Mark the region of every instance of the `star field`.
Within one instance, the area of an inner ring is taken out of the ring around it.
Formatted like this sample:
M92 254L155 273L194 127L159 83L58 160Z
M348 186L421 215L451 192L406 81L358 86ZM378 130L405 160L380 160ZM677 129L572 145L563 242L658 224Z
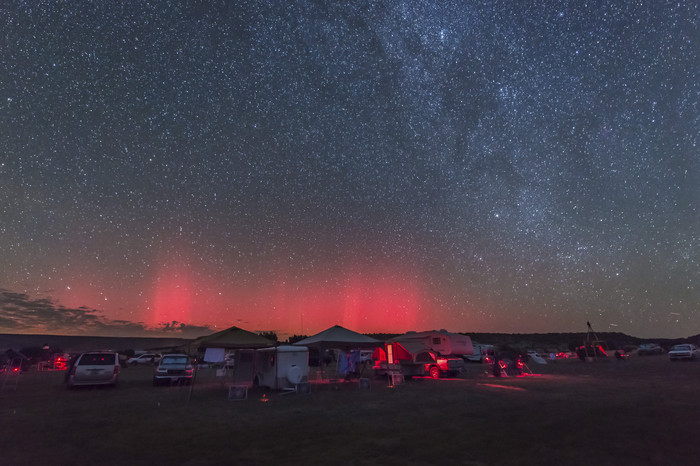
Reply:
M0 331L116 332L137 327L227 326L310 334L337 323L364 332L446 329L467 332L530 332L585 331L585 324L638 336L674 337L700 334L700 78L700 7L694 1L566 2L371 2L154 2L14 1L0 10L3 25L0 97L0 288L3 293ZM71 324L66 314L91 317Z

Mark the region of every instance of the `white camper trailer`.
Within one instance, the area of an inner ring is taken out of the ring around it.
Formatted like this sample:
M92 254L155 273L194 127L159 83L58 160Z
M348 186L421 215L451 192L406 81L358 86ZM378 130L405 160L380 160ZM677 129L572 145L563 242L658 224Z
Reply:
M400 342L409 342L420 343L432 351L442 356L457 356L462 357L468 355L472 355L474 351L473 345L470 337L465 335L448 332L444 330L439 331L409 332L393 339Z
M308 362L309 356L308 348L303 346L280 346L258 349L255 352L255 375L254 384L260 387L271 389L287 389L294 388L302 382L308 380L309 366Z

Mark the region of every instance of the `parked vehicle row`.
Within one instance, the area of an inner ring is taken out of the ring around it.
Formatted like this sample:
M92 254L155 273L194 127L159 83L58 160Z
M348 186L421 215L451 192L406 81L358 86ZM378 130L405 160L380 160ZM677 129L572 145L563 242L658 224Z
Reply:
M92 351L83 353L72 359L67 368L65 379L68 387L87 385L108 385L113 386L117 384L121 368L119 354L113 351ZM195 370L191 359L186 354L168 354L161 356L154 353L146 353L128 360L129 365L155 364L153 371L153 385L191 383ZM447 358L437 357L422 347L423 351L416 351L415 363L431 377L438 378L444 373L458 373L461 367L454 367L449 364L453 358ZM700 357L700 348L694 344L685 343L676 345L669 350L668 354L670 361L685 360L694 360ZM661 354L663 350L659 345L652 343L646 343L638 346L637 355ZM399 355L403 353L410 354L404 347L411 347L410 342L402 342L401 347L392 348L392 354ZM422 359L429 356L433 358L429 360Z
M105 385L116 386L121 369L118 352L110 351L95 351L82 353L71 361L65 376L65 380L68 387ZM153 385L181 383L190 383L194 373L194 368L191 360L186 354L168 354L158 358L158 362L153 371ZM139 362L132 364L143 364Z

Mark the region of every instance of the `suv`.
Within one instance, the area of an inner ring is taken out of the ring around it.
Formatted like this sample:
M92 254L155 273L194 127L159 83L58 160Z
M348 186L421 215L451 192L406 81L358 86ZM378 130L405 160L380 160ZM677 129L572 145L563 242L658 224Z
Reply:
M101 351L99 352L88 352L80 354L71 365L66 374L66 383L69 388L74 386L83 385L107 385L116 386L120 369L118 354L112 351Z
M194 370L190 360L188 356L183 354L165 354L160 360L154 370L153 381L154 386L165 384L181 383L190 384L193 376Z

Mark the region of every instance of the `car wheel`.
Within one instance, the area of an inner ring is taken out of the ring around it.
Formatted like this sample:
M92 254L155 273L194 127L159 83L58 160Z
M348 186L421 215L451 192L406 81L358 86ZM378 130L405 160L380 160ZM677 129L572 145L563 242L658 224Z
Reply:
M436 366L431 366L429 370L429 374L431 378L435 379L439 379L440 377L440 369Z

